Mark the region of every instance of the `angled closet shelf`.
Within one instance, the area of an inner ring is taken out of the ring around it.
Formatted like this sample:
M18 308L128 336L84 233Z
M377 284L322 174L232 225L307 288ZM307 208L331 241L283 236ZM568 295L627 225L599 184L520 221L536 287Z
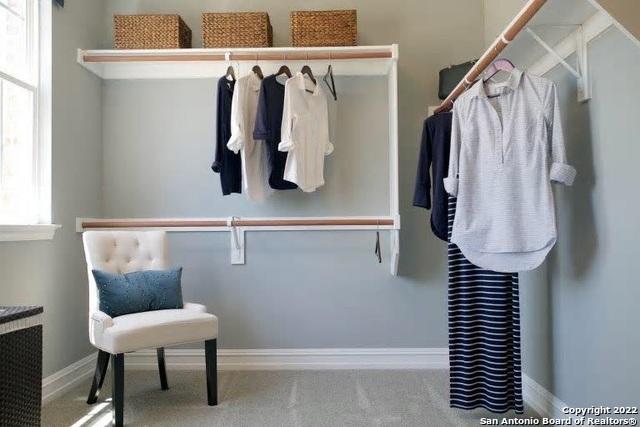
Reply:
M457 98L478 79L500 54L504 52L506 57L532 74L543 75L557 65L562 65L576 78L578 89L578 101L583 102L591 99L591 86L589 78L587 48L589 42L616 23L594 0L564 2L544 0L529 0L490 46L449 95L433 112L437 113L449 110ZM576 65L571 65L567 58L576 53ZM517 37L524 30L529 37ZM546 3L543 13L539 13Z
M78 50L77 60L79 64L103 79L170 79L219 78L231 63L242 72L249 72L257 63L265 75L277 72L283 64L298 69L307 64L315 75L320 76L331 66L333 74L341 76L379 76L387 79L389 188L388 215L378 216L235 218L77 218L76 231L115 229L157 229L184 232L230 232L230 251L232 264L245 264L244 232L252 231L316 231L351 230L388 231L390 235L390 251L388 256L391 275L397 275L399 256L399 232L400 228L398 170L398 89L397 74L398 44L384 46L323 47L313 48L292 48L174 49L152 50Z

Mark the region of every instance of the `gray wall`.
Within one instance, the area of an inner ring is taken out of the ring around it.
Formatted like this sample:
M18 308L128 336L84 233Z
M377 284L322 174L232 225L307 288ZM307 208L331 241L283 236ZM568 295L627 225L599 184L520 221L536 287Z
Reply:
M373 256L374 232L306 232L251 233L247 237L247 265L229 265L229 234L223 233L171 235L173 263L183 265L186 298L207 304L221 319L221 346L226 348L329 347L446 347L446 246L431 235L426 211L411 207L420 129L428 105L435 104L437 71L444 66L477 56L483 44L482 2L405 1L400 5L382 1L225 1L152 1L108 0L103 46L111 44L110 16L114 13L179 12L194 31L194 45L200 45L200 12L222 10L267 10L273 20L275 45L289 45L288 11L298 9L357 8L360 45L400 43L399 81L400 101L400 201L403 227L399 278L389 276L387 235L383 232L383 264L377 264ZM106 82L104 86L104 203L106 216L198 216L355 215L388 213L386 83L382 78L340 78L336 122L336 152L327 160L327 185L315 194L282 193L263 204L252 204L240 196L221 198L218 178L208 169L213 152L215 81Z
M640 333L637 327L640 322L640 312L637 307L640 294L635 268L638 254L637 240L640 235L640 202L637 196L639 146L638 141L640 88L636 82L640 71L640 49L616 29L611 29L601 37L591 42L589 56L594 98L587 104L576 103L575 79L558 67L548 76L558 82L568 142L568 156L578 169L578 178L573 188L562 189L557 192L559 227L559 242L549 262L551 298L552 346L551 381L540 380L561 399L571 405L636 405L640 390ZM539 372L530 372L536 378Z
M101 34L99 30L103 17L103 3L99 0L69 1L64 9L54 8L53 15L53 126L52 133L53 181L52 194L53 222L64 226L57 232L53 241L37 242L0 242L0 305L27 304L44 305L44 376L48 375L86 356L91 350L87 335L88 294L86 280L86 269L81 250L81 240L75 229L75 217L101 215L101 166L102 162L101 139L101 81L77 65L75 59L77 47L98 45Z

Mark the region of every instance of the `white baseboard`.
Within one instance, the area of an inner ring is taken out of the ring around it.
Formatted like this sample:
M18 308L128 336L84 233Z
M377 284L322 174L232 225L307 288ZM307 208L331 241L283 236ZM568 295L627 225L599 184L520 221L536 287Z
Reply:
M523 395L524 401L542 417L562 419L571 417L563 413L562 409L569 406L562 401L534 380L526 375L523 375Z
M444 348L389 348L377 349L361 348L359 349L246 349L234 350L222 349L218 351L218 370L310 370L345 369L448 369L448 350ZM167 366L171 369L184 370L193 370L204 369L204 350L167 349L165 354ZM145 350L126 355L126 367L134 369L157 369L156 353L152 350Z
M42 384L42 399L44 404L54 399L72 387L79 382L91 376L95 370L96 352L78 361L43 379Z
M315 370L356 369L448 369L448 350L444 348L361 348L357 349L241 349L237 350L223 349L218 350L218 370ZM79 382L91 377L95 368L96 354L94 353L43 379L43 402L45 403L57 397ZM555 418L566 418L562 411L567 405L527 375L523 375L523 393L525 402L539 414L544 417ZM205 370L204 349L167 349L165 353L167 368L171 370ZM156 352L152 350L143 350L127 354L125 358L125 369L138 370L157 370Z

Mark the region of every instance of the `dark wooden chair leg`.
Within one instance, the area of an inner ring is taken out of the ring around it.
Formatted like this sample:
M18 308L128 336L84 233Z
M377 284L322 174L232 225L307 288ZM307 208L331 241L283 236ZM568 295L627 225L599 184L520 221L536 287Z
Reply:
M117 427L123 426L124 393L124 353L112 355L112 369L113 373L112 394L112 417L113 425Z
M205 357L206 369L207 391L208 406L215 406L218 404L217 381L217 344L216 339L205 341Z
M169 389L166 372L164 348L157 348L157 356L159 373L160 377L161 387L162 390L167 390Z
M105 378L107 370L110 354L99 349L98 356L93 380L87 401L88 404L92 404L96 402Z

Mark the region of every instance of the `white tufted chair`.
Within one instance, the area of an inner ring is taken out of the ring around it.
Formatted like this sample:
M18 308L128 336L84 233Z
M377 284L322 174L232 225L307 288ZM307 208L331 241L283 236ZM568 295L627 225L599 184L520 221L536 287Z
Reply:
M168 389L164 357L164 346L204 341L205 349L208 405L217 405L216 341L218 333L217 317L206 312L206 306L187 302L182 309L161 310L123 315L113 318L99 310L98 290L92 273L93 269L119 274L144 270L163 270L169 268L166 232L160 231L88 231L83 234L84 249L88 270L90 303L89 324L89 340L99 350L96 370L87 403L95 403L105 377L110 355L112 360L113 382L113 396L112 403L114 422L117 427L123 424L124 388L124 353L147 348L156 348L162 390Z

